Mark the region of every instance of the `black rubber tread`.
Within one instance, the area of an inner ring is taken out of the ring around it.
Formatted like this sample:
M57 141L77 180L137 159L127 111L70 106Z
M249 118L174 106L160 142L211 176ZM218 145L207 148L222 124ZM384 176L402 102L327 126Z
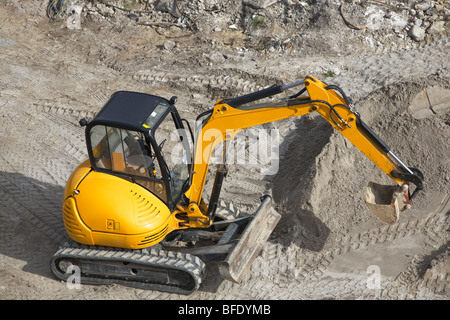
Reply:
M80 268L80 283L85 284L104 285L117 284L147 290L152 290L189 295L198 289L205 275L205 265L201 259L193 255L177 252L153 249L147 250L134 250L78 245L78 244L62 247L55 253L50 262L51 270L58 279L65 281L72 275L59 268L59 262L63 259ZM108 269L107 273L101 272ZM145 277L139 275L145 273Z

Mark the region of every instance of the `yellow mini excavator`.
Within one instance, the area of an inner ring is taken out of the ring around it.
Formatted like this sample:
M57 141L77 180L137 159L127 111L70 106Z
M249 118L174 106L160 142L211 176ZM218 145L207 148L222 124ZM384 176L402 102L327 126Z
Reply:
M227 169L224 160L218 167L209 201L204 201L203 192L211 158L216 147L225 159L227 141L246 128L290 117L296 117L315 112L324 118L394 181L394 187L369 183L365 200L371 212L381 221L389 224L398 221L400 213L410 207L410 200L423 186L423 174L417 169L406 166L364 122L346 95L339 87L326 84L309 75L304 80L285 85L277 85L239 97L217 101L214 108L197 116L198 130L192 131L188 121L181 118L175 107L176 96L168 100L154 95L125 91L115 92L91 122L83 119L79 122L85 129L89 159L79 165L69 178L65 190L62 212L64 224L71 241L62 246L54 255L49 264L57 279L68 280L76 265L82 284L118 284L140 288L184 294L189 294L198 289L205 274L205 263L213 261L217 264L220 275L227 280L240 282L278 222L280 215L272 208L270 196L262 196L260 205L254 214L230 220L215 217L220 191ZM274 96L294 87L301 87L296 94L257 103L255 101Z

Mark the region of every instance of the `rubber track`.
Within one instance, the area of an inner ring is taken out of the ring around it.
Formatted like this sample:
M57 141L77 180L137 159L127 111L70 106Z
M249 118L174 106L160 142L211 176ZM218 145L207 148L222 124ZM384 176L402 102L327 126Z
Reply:
M104 265L108 264L119 265L124 269L127 264L135 268L159 268L177 273L181 272L190 277L189 286L185 285L180 287L172 283L163 284L159 283L153 283L148 279L141 281L133 280L133 275L131 271L128 276L121 273L114 275L109 270L109 277L91 276L85 273L81 269L81 283L85 284L104 285L117 284L141 289L152 290L188 295L196 291L199 287L205 275L205 264L198 257L191 255L177 252L161 250L124 250L113 248L103 249L75 244L68 247L61 247L54 255L50 262L51 269L57 278L66 282L71 275L68 273L63 273L56 265L57 260L63 258L69 259L74 262L81 262L85 265L93 261L100 262Z

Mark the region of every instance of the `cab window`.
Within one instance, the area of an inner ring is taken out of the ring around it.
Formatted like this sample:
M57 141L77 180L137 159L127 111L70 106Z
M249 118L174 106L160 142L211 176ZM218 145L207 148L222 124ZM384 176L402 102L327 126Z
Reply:
M174 120L175 116L167 116L158 126L154 132L154 138L163 157L168 174L171 201L172 200L175 204L181 195L185 186L188 182L190 177L190 164L191 160L190 147L186 131L182 128L178 128Z
M161 171L158 163L150 146L141 132L112 127L101 125L91 127L90 134L93 161L96 168L131 175L135 181L155 194L163 200L167 202L167 194Z

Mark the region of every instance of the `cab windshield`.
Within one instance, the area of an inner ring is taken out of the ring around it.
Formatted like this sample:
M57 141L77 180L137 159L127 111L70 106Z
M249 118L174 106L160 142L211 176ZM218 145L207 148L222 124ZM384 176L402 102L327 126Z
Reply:
M90 133L93 161L96 168L103 170L108 170L133 176L133 180L151 191L164 201L167 202L167 192L159 164L151 147L146 140L144 134L140 132L102 125L96 125L91 128Z
M190 147L185 130L176 126L173 116L168 116L159 124L153 132L154 136L146 136L141 132L103 125L94 125L90 130L90 141L93 165L96 169L107 170L118 173L123 173L132 177L134 181L152 192L167 203L170 199L174 204L178 201L189 178L190 168ZM147 121L146 124L150 127L155 125L155 121Z
M167 116L157 128L154 133L154 137L160 151L164 160L164 165L167 166L168 177L171 194L171 200L175 202L179 199L184 187L189 179L190 173L191 154L190 152L191 148L186 131L180 125L176 126L175 117L172 113L172 117Z

